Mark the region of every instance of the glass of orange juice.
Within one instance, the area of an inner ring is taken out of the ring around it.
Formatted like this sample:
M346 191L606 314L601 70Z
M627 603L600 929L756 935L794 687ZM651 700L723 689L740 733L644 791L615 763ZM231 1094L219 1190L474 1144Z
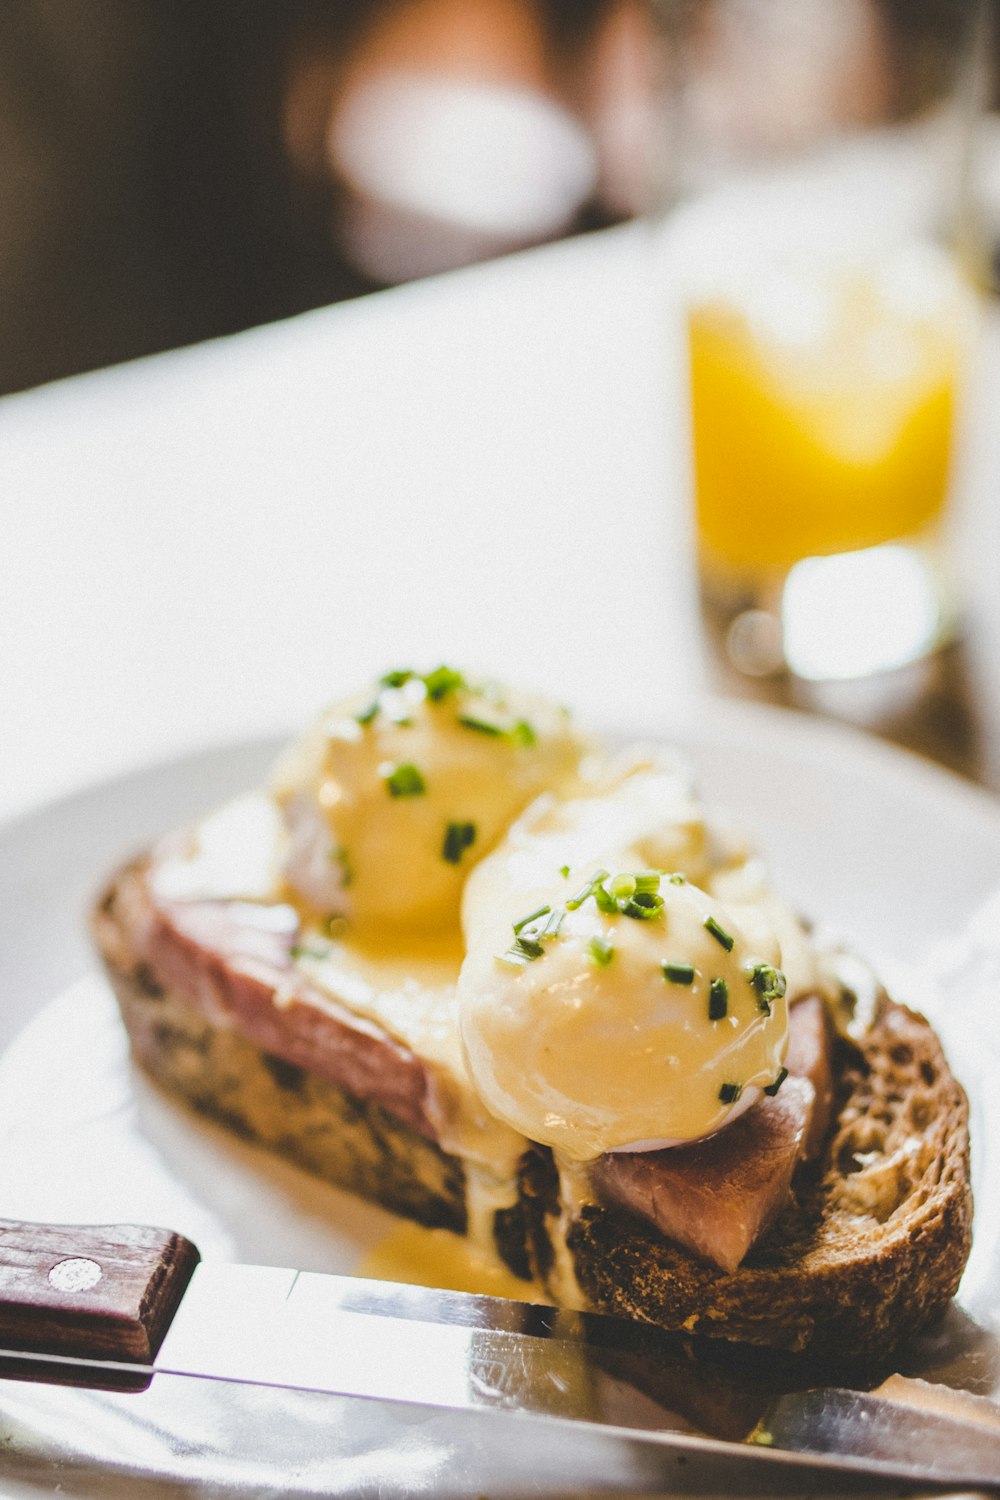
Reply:
M945 548L965 378L975 323L970 217L962 193L977 106L976 88L986 36L979 0L951 10L949 27L941 27L941 7L915 1L909 16L879 0L689 0L682 11L684 206L673 215L674 252L685 294L691 417L691 462L702 592L734 665L752 674L786 671L814 680L860 677L906 664L932 651L953 633L958 618ZM933 12L933 66L915 78L917 56L925 57Z

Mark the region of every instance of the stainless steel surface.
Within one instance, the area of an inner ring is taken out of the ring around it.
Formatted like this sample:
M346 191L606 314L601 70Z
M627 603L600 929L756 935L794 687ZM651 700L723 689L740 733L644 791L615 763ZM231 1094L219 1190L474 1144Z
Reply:
M959 1417L915 1412L908 1406L849 1391L819 1389L781 1400L758 1422L770 1385L768 1369L782 1369L778 1355L741 1369L701 1363L691 1346L638 1323L495 1298L274 1268L201 1264L155 1362L152 1390L164 1376L203 1378L224 1386L260 1386L357 1399L366 1419L377 1404L396 1422L405 1409L446 1412L459 1419L493 1417L517 1422L510 1434L556 1457L551 1481L566 1484L570 1455L592 1454L574 1484L617 1472L641 1493L694 1481L739 1487L750 1493L794 1493L796 1488L874 1479L920 1485L1000 1486L1000 1434ZM95 1362L88 1367L94 1377L113 1378L130 1367ZM486 1424L475 1442L504 1441ZM728 1437L702 1435L714 1425ZM755 1433L756 1442L731 1441Z
M903 1454L908 1466L930 1479L939 1477L943 1483L1000 1487L1000 1408L990 1402L981 1402L978 1408L967 1405L956 1414L933 1411L925 1402L910 1404L848 1389L818 1389L781 1397L763 1419L760 1434L777 1447L815 1454L853 1454L895 1466Z
M611 1494L696 1496L716 1500L735 1494L845 1499L849 1496L912 1493L914 1487L835 1470L788 1455L716 1445L498 1411L463 1412L175 1376L157 1376L147 1393L124 1396L0 1382L0 1429L8 1439L0 1472L0 1493L8 1500L15 1484L24 1484L28 1495L58 1493L97 1500L213 1500L217 1497L344 1497L352 1500L471 1497L507 1500L522 1496L538 1500Z

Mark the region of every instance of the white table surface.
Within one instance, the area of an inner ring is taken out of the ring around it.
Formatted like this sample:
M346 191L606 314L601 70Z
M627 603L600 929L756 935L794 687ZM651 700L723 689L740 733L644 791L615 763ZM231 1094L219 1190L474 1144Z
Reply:
M631 226L383 293L221 340L0 400L0 490L4 515L0 580L0 818L73 788L190 747L297 726L330 698L394 664L457 662L539 686L594 720L642 729L657 724L663 705L693 691L700 680L678 406L665 392L676 383L654 242L644 226Z
M697 695L707 681L697 619L690 536L682 368L663 240L636 224L368 297L243 334L0 400L0 819L124 770L195 747L298 727L326 700L392 665L456 662L541 687L598 724L649 730ZM1000 648L998 437L1000 338L987 340L963 519L980 669L990 703L1000 705Z

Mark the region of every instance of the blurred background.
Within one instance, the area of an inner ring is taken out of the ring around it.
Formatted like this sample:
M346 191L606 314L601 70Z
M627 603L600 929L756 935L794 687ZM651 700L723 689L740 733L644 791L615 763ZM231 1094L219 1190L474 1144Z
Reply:
M662 111L672 38L687 32L704 110L730 107L734 54L760 26L764 11L751 0L648 4L641 0L171 0L6 0L0 14L0 393L273 320L384 286L632 218L675 190ZM814 0L770 0L766 15L814 61L794 96L776 96L762 78L756 129L779 138L822 110L847 125L914 114L936 89L935 74L968 0L856 0L837 29Z

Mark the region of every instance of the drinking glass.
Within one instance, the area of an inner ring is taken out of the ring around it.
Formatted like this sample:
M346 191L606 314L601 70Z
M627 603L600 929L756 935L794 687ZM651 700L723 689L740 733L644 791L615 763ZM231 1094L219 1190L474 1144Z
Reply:
M658 8L672 66L672 262L683 288L690 390L692 475L703 603L732 665L750 675L786 672L814 681L862 678L922 659L955 634L959 614L946 551L965 383L973 348L981 258L968 182L989 57L990 0L660 0Z

